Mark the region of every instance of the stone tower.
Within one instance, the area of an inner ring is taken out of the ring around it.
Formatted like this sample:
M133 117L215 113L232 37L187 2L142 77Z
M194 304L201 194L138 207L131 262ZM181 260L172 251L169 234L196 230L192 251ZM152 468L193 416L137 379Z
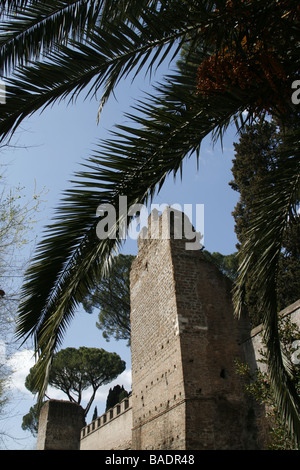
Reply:
M82 407L69 401L61 400L48 400L42 406L39 418L39 423L36 450L79 450L80 444L80 431L85 424L84 411Z
M250 331L247 319L236 320L233 315L229 282L214 265L206 261L200 249L186 249L192 246L182 234L191 232L191 224L181 212L167 208L160 217L157 212L152 212L148 221L148 230L142 232L138 242L139 252L132 266L131 277L131 306L132 394L133 424L132 449L200 450L229 449L256 449L256 430L253 410L245 397L244 386L235 371L235 359L244 360L240 344Z

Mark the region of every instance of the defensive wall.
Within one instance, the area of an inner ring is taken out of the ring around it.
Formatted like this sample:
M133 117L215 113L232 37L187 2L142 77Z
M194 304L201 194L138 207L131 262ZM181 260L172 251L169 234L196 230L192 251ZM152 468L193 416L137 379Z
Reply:
M110 449L119 450L126 450L131 448L132 436L132 397L130 395L115 406L90 423L90 424L82 428L80 438L80 450Z
M214 265L206 260L200 250L186 250L186 243L191 241L181 236L177 238L174 229L176 220L170 223L171 212L167 210L161 216L149 219L147 232L143 232L138 241L138 254L132 265L131 276L131 317L132 395L80 430L71 440L78 439L77 443L69 444L83 450L152 450L209 450L226 449L241 450L265 448L265 418L264 409L253 402L246 394L243 379L235 373L235 359L248 363L254 368L259 367L260 351L263 347L261 326L251 330L246 312L239 321L235 319L233 313L230 282ZM294 322L300 324L300 300L281 312L281 316L291 317ZM47 435L45 423L53 421L49 404L41 414L39 434ZM175 219L183 215L175 212ZM62 433L57 429L58 440ZM67 427L66 419L61 425Z
M246 339L250 329L246 314L237 322L233 315L230 282L220 272L213 263L208 262L200 249L186 249L197 246L186 236L196 234L191 223L181 212L166 209L161 216L154 213L148 221L148 230L138 239L138 255L133 262L131 270L131 332L132 396L133 420L132 449L157 450L256 449L256 424L249 410L252 406L246 394L241 380L234 371L235 359L245 360L240 343Z
M85 427L81 431L80 450L87 450L102 449L106 450L119 449L130 449L132 438L132 395L111 409ZM262 355L261 353L264 349L262 334L263 334L263 326L259 325L251 330L250 336L243 342L247 362L253 370L258 367L264 371L266 365L260 362ZM289 319L294 323L300 326L300 299L280 312L279 317L282 319ZM262 432L266 432L265 428Z
M258 367L264 372L266 372L267 368L266 364L260 361L263 359L262 353L265 348L263 342L263 326L259 325L251 330L250 336L243 344L247 361L247 362L253 371ZM298 300L281 311L279 313L278 318L283 321L289 319L293 323L300 327L300 300ZM254 352L253 356L252 350Z

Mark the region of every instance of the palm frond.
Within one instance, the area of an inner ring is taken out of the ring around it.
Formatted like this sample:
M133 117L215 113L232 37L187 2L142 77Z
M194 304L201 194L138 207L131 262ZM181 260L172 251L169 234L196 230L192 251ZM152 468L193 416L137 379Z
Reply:
M30 63L29 65L17 68L13 76L6 80L6 104L0 108L0 134L3 139L12 134L22 121L33 113L67 97L72 101L88 86L85 94L94 96L98 91L102 90L98 116L117 83L135 69L135 77L147 62L148 71L160 63L176 44L169 60L174 59L183 43L192 32L198 29L194 26L190 26L173 31L175 19L168 23L161 20L161 28L157 28L157 12L148 12L143 17L143 24L135 23L135 30L121 22L117 21L110 27L109 31L105 31L99 27L94 27L93 32L89 34L85 44L69 39L69 45L61 45L44 60ZM181 23L181 16L176 20Z
M151 12L157 14L167 2L159 2L155 0L125 0L121 2L114 0L98 0L94 1L80 0L52 0L16 1L8 2L4 0L0 4L1 29L0 38L0 57L2 70L7 76L16 66L25 65L32 61L39 60L51 53L62 44L67 45L71 39L84 44L90 32L93 34L95 27L102 31L108 31L114 23L126 25L132 29L139 28ZM160 28L156 28L157 33Z
M94 27L101 12L104 2L99 0L94 2L79 0L59 0L53 1L14 2L14 7L8 2L3 2L8 5L3 7L0 41L0 58L2 66L6 71L10 71L12 67L26 62L30 60L36 60L41 56L39 54L48 52L54 45L67 42L69 38L78 39L82 37L85 30L89 27Z
M41 1L36 0L32 1L1 1L1 11L0 58L3 70L10 72L15 66L39 59L41 54L45 55L61 44L67 44L70 39L83 42L86 38L88 32L97 27L105 28L116 19L128 22L127 15L133 8L137 16L143 8L148 8L158 2L144 1L128 0L121 3L115 0L98 0L94 1L80 0L47 0Z
M39 245L31 266L27 271L22 293L23 302L20 306L17 332L20 337L34 336L39 360L40 374L39 374L41 398L47 383L47 373L51 359L78 304L110 263L114 252L118 250L122 243L122 235L121 226L128 227L132 217L116 219L116 239L107 238L103 240L97 239L96 228L100 219L96 215L97 206L110 203L119 214L119 196L126 196L128 207L138 203L147 204L160 189L168 174L180 172L183 159L189 154L198 150L202 139L218 125L222 126L234 114L238 113L240 103L228 97L215 97L209 100L201 99L191 92L195 87L194 73L196 64L191 64L190 69L185 67L186 73L176 73L158 87L160 95L138 105L140 116L128 115L132 122L132 126L118 126L112 134L112 138L100 143L98 150L89 158L73 183L75 187L66 192L66 196L57 211L57 220L47 228L44 238Z
M239 273L234 293L234 302L237 315L239 315L243 307L243 294L247 277L251 272L251 279L256 279L253 288L257 287L261 311L263 316L264 338L267 348L268 364L271 381L275 394L277 406L291 433L299 445L300 427L300 402L299 397L289 377L289 368L290 358L286 358L282 353L278 332L278 313L276 293L276 281L279 264L279 258L282 247L283 236L289 222L289 218L295 204L299 203L300 173L300 135L299 130L295 130L286 137L284 146L280 151L279 165L275 172L271 172L264 182L264 187L260 195L260 200L254 210L257 215L248 231L246 242L242 245L239 255L240 264Z

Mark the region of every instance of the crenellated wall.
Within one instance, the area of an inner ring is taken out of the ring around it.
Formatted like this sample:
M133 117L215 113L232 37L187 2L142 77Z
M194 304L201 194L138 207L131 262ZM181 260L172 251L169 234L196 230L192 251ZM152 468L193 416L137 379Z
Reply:
M82 428L81 433L80 450L126 450L131 448L132 411L131 395L115 406L99 417L88 425Z

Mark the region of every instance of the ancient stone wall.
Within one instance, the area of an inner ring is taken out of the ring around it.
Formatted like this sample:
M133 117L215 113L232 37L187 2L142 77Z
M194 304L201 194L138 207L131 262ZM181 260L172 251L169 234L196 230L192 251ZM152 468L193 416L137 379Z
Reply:
M161 435L160 442L167 449L182 449L185 444L185 438L183 434L186 427L185 414L189 409L179 389L179 398L177 402L175 378L181 375L172 374L170 369L157 376L157 383L154 388L160 392L164 384L165 394L159 397L164 399L159 400L159 408L154 404L153 408L156 413L148 413L148 418L146 419L147 412L143 406L143 426L137 426L134 431L140 430L137 441L143 437L145 445L148 449L148 432L152 443ZM125 408L124 401L82 429L80 450L115 449L123 449L132 448L131 442L132 426L132 403L130 398L127 409L126 420L123 412ZM244 360L255 369L262 366L259 361L261 356L260 352L263 348L262 335L263 329L261 325L251 330L249 336L244 337L247 332L247 328L242 333L242 347L244 351ZM221 397L220 393L212 400L202 401L203 407L210 406L210 413L219 413L217 421L226 434L227 417L225 413L231 413L231 409L222 408L222 400L219 399L219 408L217 397ZM258 407L254 404L259 430L259 442L268 443L268 423L265 419L264 408ZM300 327L300 299L279 313L281 318L289 318ZM220 379L216 373L211 374L214 379L216 390L223 379L229 385L228 376L229 371L228 367L222 367L220 371ZM186 317L181 317L177 324L176 331L178 333L188 326ZM186 361L186 365L193 367L195 358L191 354ZM155 382L145 373L147 379L145 389L148 390L148 382L152 387ZM195 421L193 428L197 430L197 417L191 414L189 419ZM167 360L175 365L174 356ZM204 432L204 436L209 436L209 427ZM184 390L184 380L181 380L181 390ZM148 397L148 403L154 401L154 397ZM207 377L202 377L203 384L207 382ZM210 275L220 276L212 270ZM197 399L197 388L194 393ZM141 432L142 427L147 432ZM138 404L138 395L135 400ZM224 354L224 362L226 359L226 354ZM194 385L191 383L192 392ZM135 445L141 444L140 440ZM194 327L198 327L196 321ZM160 356L156 353L155 358ZM250 409L249 414L253 416ZM171 431L173 434L170 438Z
M49 400L43 405L40 413L38 434L37 441L37 450L79 450L80 432L85 423L84 414L84 410L78 405L69 401L59 400Z
M243 343L243 348L245 352L247 358L247 362L250 366L253 372L258 366L263 372L267 372L267 368L266 364L262 361L265 348L263 341L263 325L260 325L252 329L250 336ZM284 321L285 319L289 319L293 323L300 327L300 300L298 300L281 311L278 316L280 320ZM254 354L251 352L254 351Z
M241 342L249 333L249 325L246 318L238 322L234 318L228 282L215 266L205 260L200 250L186 250L187 239L175 239L171 226L169 238L159 239L157 233L168 232L166 227L170 227L170 213L167 209L155 224L150 220L147 237L139 239L139 253L132 266L131 281L131 303L133 415L133 449L244 449L257 447L255 421L241 381L234 372L235 359L244 360Z
M132 417L131 396L129 396L115 406L83 428L81 432L80 450L124 450L131 449L132 433Z
M87 426L82 425L82 414L79 407L68 402L49 401L41 410L37 449L64 449L79 448L79 438L81 450L140 450L209 450L226 449L241 450L263 448L266 432L264 411L245 394L244 382L236 372L236 360L249 363L256 369L262 344L261 338L262 328L258 327L251 332L246 314L239 320L234 319L230 283L213 264L205 260L200 250L186 248L196 246L183 237L183 225L191 234L191 227L186 219L177 224L182 215L176 211L172 225L172 213L167 209L160 217L154 212L149 219L148 230L143 231L138 241L139 251L131 269L131 315L132 395ZM300 300L280 313L291 317L299 325L300 305Z
M137 449L185 449L185 418L184 383L178 330L179 326L176 308L176 297L169 240L151 240L145 242L139 248L139 254L132 267L131 284L131 330L133 405L133 447Z

